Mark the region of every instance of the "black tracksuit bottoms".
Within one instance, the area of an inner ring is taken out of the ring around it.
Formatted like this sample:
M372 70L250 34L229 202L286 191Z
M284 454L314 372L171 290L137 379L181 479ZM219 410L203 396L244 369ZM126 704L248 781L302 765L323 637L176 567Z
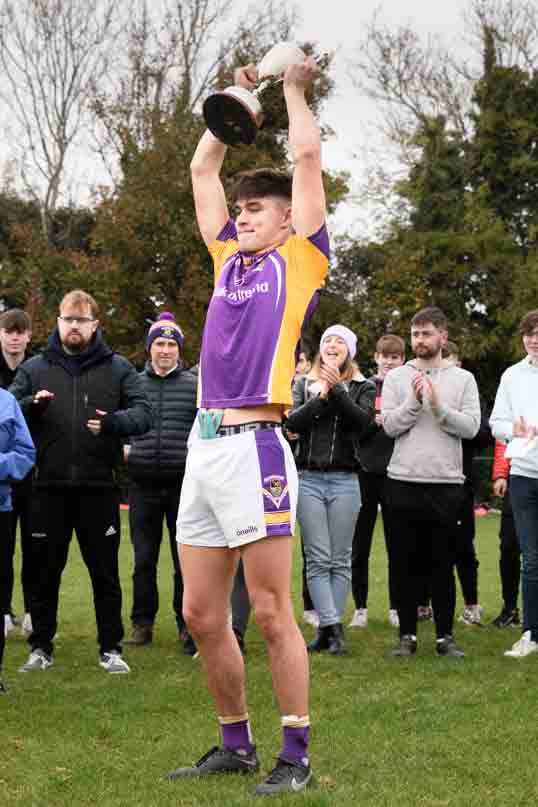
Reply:
M456 546L456 535L464 498L463 485L407 482L388 479L386 488L390 517L394 528L397 524L397 537L393 542L393 568L401 636L408 634L417 635L417 609L422 591L425 569L429 574L437 638L452 634L454 611L454 579L453 574Z
M31 649L40 648L50 655L53 651L53 638L56 632L61 577L67 562L69 547L73 531L75 531L83 560L90 574L97 625L97 638L101 653L121 649L120 644L123 634L121 614L122 598L118 565L120 538L119 492L114 488L82 486L54 486L34 488L32 516L32 565L37 571L32 591L31 608L33 632L29 638Z
M183 476L178 476L177 484L162 487L142 485L131 482L129 489L129 525L134 554L133 591L133 605L131 613L131 620L133 624L149 626L153 625L159 608L159 596L157 578L158 563L163 534L163 523L166 523L173 570L173 598L172 605L178 629L181 633L185 626L182 614L183 588L183 580L180 566L176 536L177 517Z
M377 474L359 470L359 479L361 494L361 507L354 532L351 563L352 577L352 593L356 609L367 608L369 585L369 562L375 526L378 514L378 507L381 507L388 564L388 578L389 606L392 610L397 608L392 565L392 546L394 539L391 529L392 525L386 498L386 488L387 478L385 474Z

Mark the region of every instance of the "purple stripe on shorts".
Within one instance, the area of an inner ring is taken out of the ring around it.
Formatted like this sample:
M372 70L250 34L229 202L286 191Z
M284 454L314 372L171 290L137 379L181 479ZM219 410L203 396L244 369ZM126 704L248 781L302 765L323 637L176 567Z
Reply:
M266 523L267 537L288 535L292 534L291 527L290 498L288 488L284 451L276 431L272 430L260 430L254 432L262 483L262 492L264 503L264 512L266 516L277 515L281 514L285 519L280 523Z

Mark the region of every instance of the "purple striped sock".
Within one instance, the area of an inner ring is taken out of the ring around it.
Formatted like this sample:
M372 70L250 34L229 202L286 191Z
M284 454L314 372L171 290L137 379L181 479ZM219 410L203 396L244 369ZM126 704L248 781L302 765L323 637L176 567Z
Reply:
M234 723L226 724L221 724L221 728L224 748L235 751L244 751L251 754L255 747L252 742L248 718Z
M308 764L308 751L310 726L299 727L283 726L283 749L281 755L287 760L293 762L297 762L304 764Z

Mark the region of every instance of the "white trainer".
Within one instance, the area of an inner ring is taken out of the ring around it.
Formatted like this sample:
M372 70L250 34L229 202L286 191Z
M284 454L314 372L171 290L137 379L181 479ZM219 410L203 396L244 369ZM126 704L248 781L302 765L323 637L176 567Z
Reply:
M304 610L302 619L305 623L317 628L319 627L319 616L315 610Z
M356 609L350 622L349 623L349 627L366 628L368 623L368 608L363 608L361 609Z
M32 634L33 630L32 622L30 613L25 613L21 625L21 633L26 639Z
M104 653L100 656L99 664L108 672L112 674L124 674L130 672L130 668L119 653L115 650L110 652Z
M393 627L399 627L399 617L398 613L396 609L390 609L389 612L389 624Z
M19 670L19 672L24 673L36 671L43 671L52 666L53 662L52 657L40 648L35 648L30 654L26 662Z
M505 651L504 656L519 658L529 655L534 652L538 651L538 642L531 639L531 631L529 630L522 634L522 637L512 646L511 650Z

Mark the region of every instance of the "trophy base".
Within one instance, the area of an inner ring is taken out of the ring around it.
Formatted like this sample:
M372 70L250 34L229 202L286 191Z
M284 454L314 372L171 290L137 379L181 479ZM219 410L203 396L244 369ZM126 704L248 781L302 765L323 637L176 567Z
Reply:
M223 143L227 145L252 144L255 140L258 128L255 115L249 107L235 96L225 92L219 92L208 97L203 105L203 114L208 129Z

